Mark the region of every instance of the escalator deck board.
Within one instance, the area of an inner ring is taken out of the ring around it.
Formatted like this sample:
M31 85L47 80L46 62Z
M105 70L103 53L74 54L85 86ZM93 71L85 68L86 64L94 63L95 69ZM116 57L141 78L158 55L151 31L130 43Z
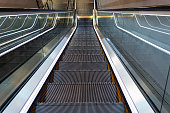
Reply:
M36 109L36 113L44 113L48 111L50 113L123 113L125 112L124 107L125 106L121 103L38 103Z
M45 101L43 102L51 102L64 103L68 103L72 102L79 103L89 102L87 103L94 102L101 102L99 103L108 102L118 102L117 98L116 87L114 83L75 83L77 84L70 83L72 84L66 83L48 83L47 86L45 97Z
M54 76L53 81L55 83L87 83L91 82L89 83L104 82L112 82L111 74L110 71L61 71L57 70L54 72Z

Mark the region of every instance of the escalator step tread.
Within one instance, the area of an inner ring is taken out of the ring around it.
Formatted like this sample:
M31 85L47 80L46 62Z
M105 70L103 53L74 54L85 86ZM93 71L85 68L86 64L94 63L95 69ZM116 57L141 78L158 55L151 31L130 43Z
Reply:
M70 44L78 44L76 43L80 44L84 44L85 42L86 46L88 44L97 44L98 46L99 42L95 40L72 40Z
M112 82L111 74L110 71L62 71L56 70L54 73L54 75L53 82L58 83L83 83L88 82L86 83L93 82Z
M86 37L88 38L73 38L72 41L77 42L81 41L86 42L97 41L97 38L90 38Z
M84 35L89 36L90 35L95 36L95 33L94 32L86 31L79 31L75 33L75 36L80 35Z
M72 50L73 49L80 50L84 49L85 51L86 49L89 50L87 49L91 50L89 49L96 50L100 50L101 52L101 50L100 46L69 46L67 50Z
M53 113L125 113L125 109L123 103L38 103L36 109L36 113L44 113L48 111L48 112Z
M78 36L76 37L75 37L71 40L92 40L97 41L97 38L92 36Z
M67 50L65 54L101 54L102 55L103 54L101 50L89 49L83 50L85 49L74 49L70 50Z
M73 55L69 54L70 55L64 55L62 61L73 61L71 62L80 61L85 61L90 62L88 61L95 62L100 62L104 61L104 55L80 55L82 54L77 55Z
M74 34L76 35L88 35L86 36L91 35L95 36L95 33L90 31L79 31Z
M59 70L107 70L107 63L105 62L66 62L60 61L59 64Z
M95 34L75 34L73 38L76 39L91 39L96 40L97 39Z
M81 41L77 42L72 41L70 44L70 46L99 46L99 43L97 42L91 42L93 41L89 42L85 42Z
M102 102L100 103L107 102L118 102L117 92L116 91L116 87L114 83L106 83L108 82L102 83L103 82L99 83L75 83L77 84L69 83L48 83L47 86L45 97L44 103L45 102L51 102L64 103L68 103L73 102L71 103L78 102L80 103L85 102Z

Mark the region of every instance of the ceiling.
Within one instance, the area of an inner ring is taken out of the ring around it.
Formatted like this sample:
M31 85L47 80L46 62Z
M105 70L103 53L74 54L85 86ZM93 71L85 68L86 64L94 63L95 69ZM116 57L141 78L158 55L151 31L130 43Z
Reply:
M93 8L94 4L94 0L77 0L77 11L79 15L92 15L93 11L93 10L94 6Z
M35 0L0 0L0 8L37 8L37 4L36 4Z
M167 5L165 6L170 5L170 0L98 0L99 2L100 9L114 9L129 8L138 8L149 7Z
M112 9L129 8L136 8L147 7L154 6L169 5L170 7L170 0L95 0L98 1L98 5L100 9ZM0 0L0 7L17 8L37 8L37 1L43 1L41 2L46 3L47 0ZM93 4L94 0L76 0L77 2L77 8L79 13L85 14L92 11L93 7ZM51 0L53 1L53 9L60 10L66 10L69 8L67 7L72 8L74 0Z

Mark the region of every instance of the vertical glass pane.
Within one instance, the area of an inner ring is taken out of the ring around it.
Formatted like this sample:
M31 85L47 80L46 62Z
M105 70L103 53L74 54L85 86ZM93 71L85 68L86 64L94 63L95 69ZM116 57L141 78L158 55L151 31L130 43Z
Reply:
M98 12L98 26L100 30L104 36L108 41L115 51L116 51L120 58L126 65L129 71L131 71L132 75L135 79L140 85L149 98L153 101L158 110L160 110L163 98L164 90L167 78L167 74L170 62L170 57L169 52L170 48L169 27L170 21L168 21L169 17L160 16L152 15L126 14L117 13L113 14L114 13L110 13Z
M164 113L169 113L170 109L170 69L168 73L167 71L167 84L165 88L166 88L165 92L164 93L164 100L163 100L161 112Z
M14 16L1 17L0 20L0 55L6 51L23 43L25 44L21 46L12 51L7 54L0 56L0 91L0 107L6 100L20 85L29 75L43 60L50 53L53 48L57 46L62 39L72 27L73 25L73 13L71 12L64 12L60 13L52 13L33 14L18 16L14 15ZM44 34L40 36L39 37L40 34Z

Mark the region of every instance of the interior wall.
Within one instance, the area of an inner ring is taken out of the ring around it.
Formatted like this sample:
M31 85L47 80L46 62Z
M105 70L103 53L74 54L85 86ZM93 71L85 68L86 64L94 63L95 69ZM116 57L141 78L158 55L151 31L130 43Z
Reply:
M94 0L76 0L77 4L77 11L79 15L92 15L93 12Z
M0 8L37 8L37 5L36 0L0 0Z
M70 0L53 0L53 9L58 10L67 10L68 5L68 1Z
M57 10L72 10L73 8L73 4L74 0L42 0L42 4L43 2L44 6L47 2L48 4L50 8L50 9Z
M170 5L170 0L98 0L100 8L99 6L99 8L104 10L105 9L114 9L129 8L140 8L144 7L157 6L166 5Z

